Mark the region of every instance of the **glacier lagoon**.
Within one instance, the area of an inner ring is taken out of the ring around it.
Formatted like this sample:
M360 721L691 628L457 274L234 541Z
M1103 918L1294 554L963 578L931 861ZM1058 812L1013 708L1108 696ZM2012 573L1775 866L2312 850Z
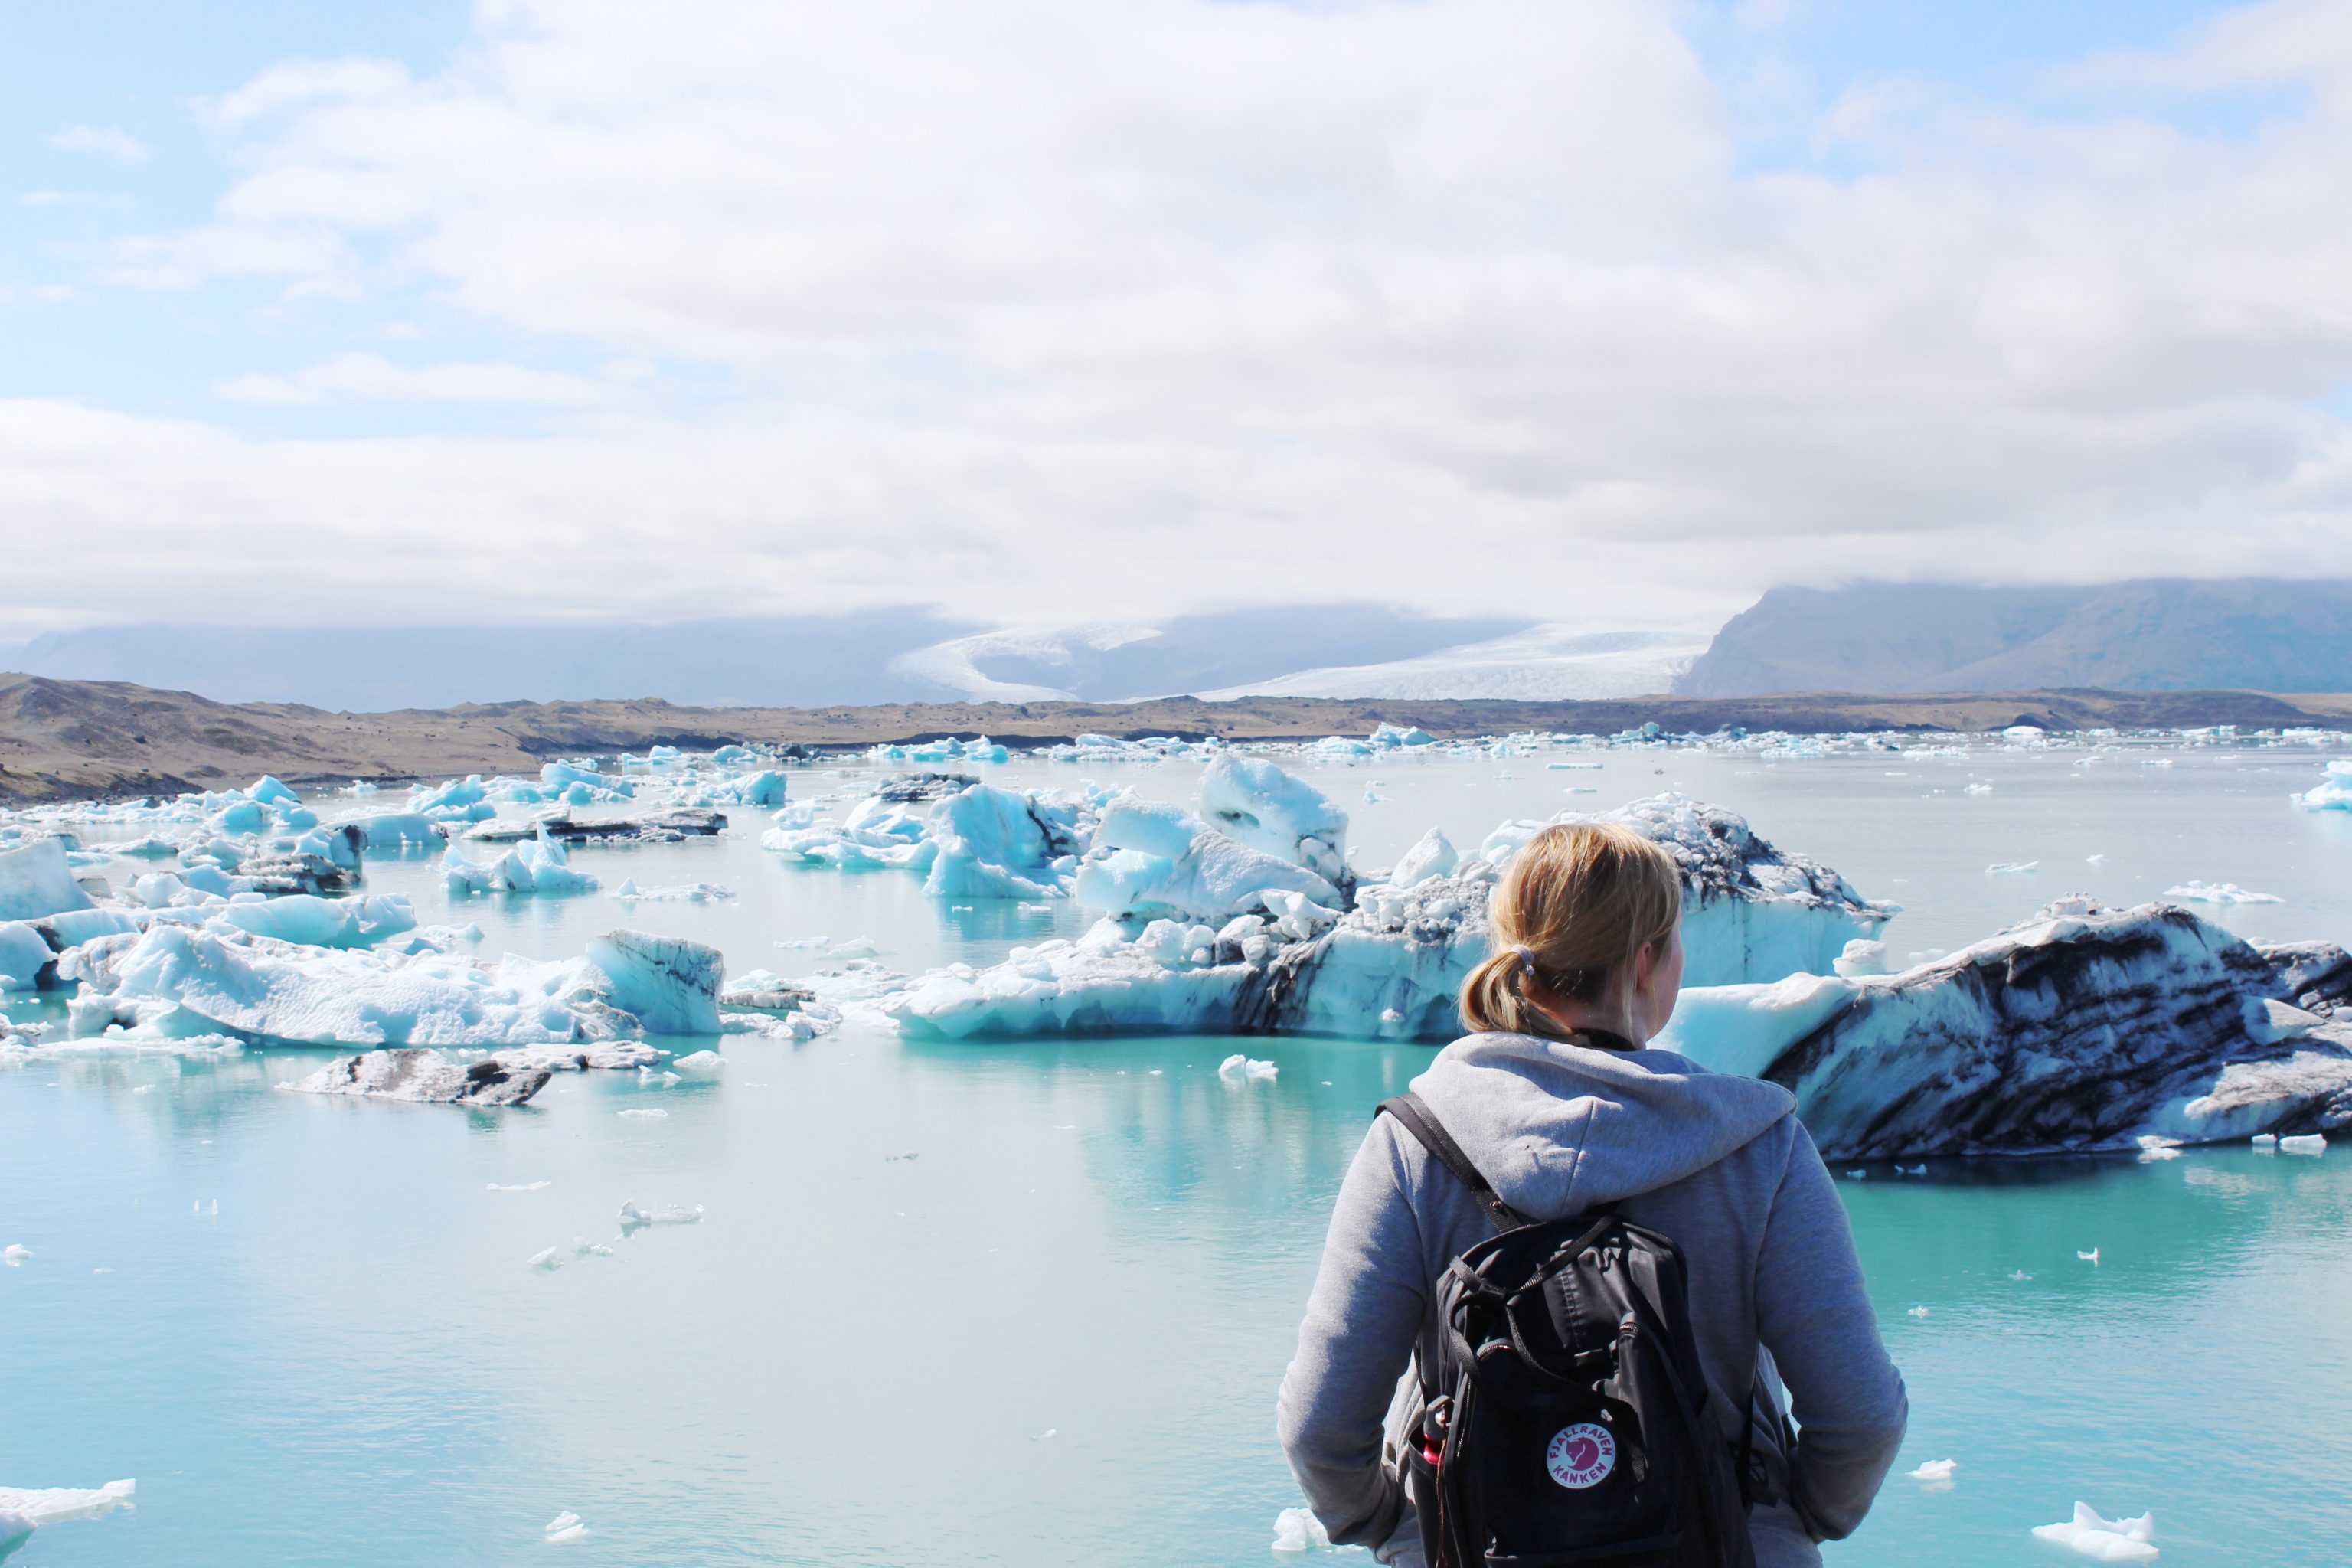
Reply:
M257 1050L219 1060L68 1057L0 1072L1 1241L31 1254L0 1274L0 1486L86 1486L136 1476L137 1509L41 1530L19 1563L516 1561L552 1548L631 1563L1261 1563L1293 1489L1271 1436L1271 1405L1336 1184L1373 1104L1415 1073L1430 1047L1367 1039L1154 1037L950 1045L897 1040L856 1020L806 1044L728 1037L717 1079L562 1074L528 1107L489 1112L273 1093L330 1052ZM1843 1185L1888 1341L1912 1387L1913 1427L1896 1476L1840 1564L2075 1560L2026 1533L2084 1501L2111 1517L2154 1509L2165 1563L2330 1563L2352 1550L2352 1510L2336 1486L2352 1451L2333 1408L2352 1381L2352 1148L2314 1158L2220 1146L2147 1164L2126 1158L1933 1162L1924 1179L1871 1173ZM2298 809L2327 752L2205 744L2102 752L1973 747L1964 758L1620 749L1569 772L1534 757L1394 756L1294 767L1349 811L1356 863L1388 864L1433 823L1470 845L1499 821L1685 790L1906 909L1882 934L1897 963L1980 939L2066 892L2134 904L2189 883L2231 883L2281 901L2197 907L2257 941L2352 938L2352 814ZM618 905L605 893L448 900L435 858L369 858L365 890L409 895L422 921L477 921L487 951L562 957L619 923L696 939L791 978L823 966L807 939L869 937L892 970L975 963L1087 923L1067 902L941 904L908 875L788 867L757 847L765 813L740 808L721 838L572 852L606 888L721 884L732 899ZM1014 763L972 770L998 784L1133 784L1155 798L1188 797L1200 765ZM792 793L859 792L882 770L800 768ZM704 1206L698 1223L621 1228L622 1203ZM1280 1066L1274 1081L1219 1078L1234 1050ZM1944 1458L1958 1461L1947 1491L1899 1473ZM550 1548L545 1526L568 1509L592 1533ZM63 1011L19 995L6 1008L20 1022Z

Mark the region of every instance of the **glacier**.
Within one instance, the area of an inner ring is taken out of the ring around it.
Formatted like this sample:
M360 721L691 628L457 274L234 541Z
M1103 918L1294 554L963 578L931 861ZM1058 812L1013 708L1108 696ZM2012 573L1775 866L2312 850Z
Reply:
M2257 947L2179 906L2158 902L2118 910L2079 897L2057 901L2027 921L1953 954L1889 976L1797 975L1776 982L1686 989L1660 1044L1713 1068L1761 1077L1789 1088L1824 1155L1834 1160L1916 1160L1926 1156L2079 1152L2242 1140L2256 1134L2341 1133L2352 1120L2352 955L2325 942Z

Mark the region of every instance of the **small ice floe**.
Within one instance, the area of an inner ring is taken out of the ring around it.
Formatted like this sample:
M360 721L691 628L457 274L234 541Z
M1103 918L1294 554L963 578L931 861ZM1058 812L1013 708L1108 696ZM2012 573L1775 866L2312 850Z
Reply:
M95 1489L18 1489L0 1487L0 1560L11 1557L41 1527L68 1521L98 1518L120 1507L134 1507L135 1481L123 1479Z
M1294 1507L1281 1510L1275 1521L1275 1536L1271 1545L1272 1551L1287 1553L1303 1552L1312 1549L1328 1549L1333 1545L1327 1531L1311 1511L1305 1508Z
M2088 1251L2077 1251L2076 1255L2079 1260L2086 1261L2096 1267L2100 1261L2100 1248L2095 1247Z
M509 1184L492 1183L486 1184L488 1191L510 1193L531 1192L544 1189L552 1184L548 1179L525 1183Z
M558 1248L551 1246L527 1258L526 1267L533 1269L551 1272L560 1269L563 1265Z
M2139 1160L2143 1163L2153 1163L2181 1158L2179 1141L2160 1135L2142 1135L2137 1140Z
M667 1118L668 1113L667 1110L656 1108L636 1108L619 1110L616 1114L624 1118L657 1119Z
M2231 883L2214 884L2200 881L2189 881L2167 889L2161 897L2168 899L2226 905L2280 903L2285 901L2279 896L2248 890Z
M2085 863L2094 865L2104 864L2108 857L2102 853L2095 853L2086 857Z
M1923 1163L1907 1168L1897 1163L1895 1168L1895 1175L1902 1176L1925 1177L1927 1173L1927 1167Z
M631 1201L625 1201L620 1206L618 1216L625 1232L649 1226L693 1224L698 1222L706 1212L703 1205L657 1205L646 1207Z
M2082 1554L2102 1562L2147 1562L2158 1557L2151 1513L2127 1520L2109 1521L2079 1500L2074 1503L2073 1518L2069 1521L2033 1527L2032 1533L2037 1538L2064 1545Z
M1930 1309L1923 1305L1916 1306L1909 1310L1909 1315L1916 1319L1927 1319L1930 1314Z
M706 902L730 900L736 896L728 888L709 883L698 883L639 889L633 879L625 879L611 898L628 902L651 901Z
M1218 1069L1219 1076L1229 1081L1244 1081L1271 1080L1278 1076L1278 1066L1271 1061L1253 1059L1241 1053L1237 1053L1223 1060Z
M1975 782L1965 785L1965 793L1971 795L1988 795L1993 792L1994 786L1990 782Z
M2038 869L2038 860L2032 861L1995 863L1988 866L1986 875L2014 875L2035 873Z
M2327 1146L2326 1138L2319 1134L2281 1136L2277 1142L2277 1149L2283 1152L2308 1156L2317 1156L2325 1154Z
M2251 1136L2250 1143L2254 1152L2265 1154L2274 1154L2279 1142L2277 1135L2271 1133L2263 1133Z
M684 1073L694 1075L711 1075L723 1071L728 1060L719 1053L706 1048L676 1058L675 1067Z
M19 1244L12 1244L4 1248L0 1248L0 1261L12 1268L19 1267L34 1255L29 1249Z
M1863 1168L1849 1169L1844 1173L1848 1179L1858 1181L1866 1179L1867 1172Z
M2020 1269L2011 1272L2008 1278L2014 1282L2022 1282L2031 1280L2033 1277L2030 1272Z
M784 950L799 950L820 949L826 945L829 939L824 936L782 940L772 942L775 948Z
M1948 1490L1953 1488L1958 1461L1948 1458L1927 1461L1906 1474L1907 1478L1920 1482L1927 1490Z
M552 1544L566 1543L584 1539L593 1532L577 1513L565 1509L544 1527L543 1535L547 1542Z
M609 1258L615 1255L611 1245L591 1242L576 1237L573 1245L574 1255L583 1258L593 1256Z
M1057 1428L1048 1428L1036 1433L1030 1435L1030 1440L1035 1442L1052 1439L1057 1435Z

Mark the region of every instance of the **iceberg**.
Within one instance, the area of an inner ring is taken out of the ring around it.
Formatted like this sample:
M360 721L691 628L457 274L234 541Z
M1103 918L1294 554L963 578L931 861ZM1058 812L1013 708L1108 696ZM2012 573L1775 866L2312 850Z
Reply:
M924 833L936 848L924 889L930 897L954 899L1037 899L1063 896L1077 854L1085 848L1094 826L1081 800L1057 792L1019 793L976 783L933 805L924 821Z
M602 885L594 876L571 868L565 846L541 823L535 837L522 841L487 865L471 861L457 839L450 839L444 851L440 870L444 886L452 895L460 897L498 892L572 894L596 891Z
M2326 809L2352 810L2352 759L2336 759L2326 765L2326 776L2321 784L2303 795L2300 798L2306 809L2316 811Z
M679 939L619 931L595 940L584 958L538 962L509 956L494 965L466 957L311 947L254 935L225 925L198 928L158 921L135 937L109 938L78 952L76 968L88 988L74 1006L98 1010L111 1024L128 1008L141 1031L167 1038L222 1033L250 1040L294 1044L425 1047L586 1044L657 1033L718 1033L717 986L723 961L714 948Z
M1039 900L1066 896L1076 864L1094 836L1094 809L1089 800L1057 790L1013 791L981 784L965 774L929 773L887 778L835 825L815 823L813 806L805 804L779 813L761 843L767 850L804 861L845 869L898 868L925 874L928 895L952 900Z
M248 933L310 946L358 948L416 928L417 920L406 895L363 896L332 899L296 893L261 902L231 902L215 917Z
M2011 930L1947 957L1888 976L1796 975L1776 984L1686 989L1660 1044L1714 1068L1763 1077L1789 1088L1824 1156L1834 1160L1914 1159L1933 1155L2121 1151L2244 1139L2260 1132L2315 1134L2352 1127L2352 959L2314 944L2261 950L2181 907L2155 903L2122 911L2069 898Z
M284 1087L296 1092L433 1103L499 1106L525 1103L550 1081L553 1072L544 1066L512 1068L495 1056L462 1064L429 1047L374 1050L338 1060Z
M19 921L0 924L0 991L31 991L56 983L56 954L34 923Z
M1640 831L1669 851L1682 871L1685 887L1684 937L1686 986L1775 980L1796 973L1829 973L1850 942L1872 940L1900 906L1862 899L1837 872L1800 855L1782 851L1754 832L1744 816L1670 791L1601 813L1563 812L1547 823L1513 822L1488 835L1480 854L1499 866L1544 826L1583 822L1611 823Z
M64 839L52 836L35 838L15 847L0 850L0 921L31 921L63 912L92 909L93 900L73 877Z
M1508 823L1488 837L1480 856L1437 875L1445 855L1426 837L1402 865L1413 882L1355 886L1352 906L1320 874L1236 841L1178 806L1121 799L1107 807L1076 880L1076 900L1108 916L1076 942L1040 942L982 970L961 964L929 973L882 1005L909 1036L954 1038L1084 1032L1321 1033L1443 1041L1460 1033L1455 1001L1468 973L1486 954L1487 900L1509 857L1549 823ZM1833 870L1773 848L1736 815L1668 794L1602 815L1660 837L1685 876L1686 971L1706 984L1774 979L1832 962L1893 916L1894 906L1862 900Z
M1316 788L1265 760L1227 754L1212 759L1204 772L1200 790L1202 816L1223 834L1246 846L1314 871L1334 885L1347 880L1346 852L1349 816Z
M1123 799L1107 807L1094 834L1094 846L1077 868L1074 894L1082 905L1124 918L1165 918L1218 921L1266 907L1267 893L1294 893L1335 911L1345 901L1340 889L1320 873L1301 862L1243 844L1179 806Z

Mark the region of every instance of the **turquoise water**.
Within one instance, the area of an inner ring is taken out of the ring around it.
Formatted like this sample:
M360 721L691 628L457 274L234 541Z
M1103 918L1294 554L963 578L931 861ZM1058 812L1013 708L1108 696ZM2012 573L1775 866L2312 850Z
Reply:
M856 1030L796 1047L730 1039L727 1077L658 1089L620 1073L561 1080L530 1108L501 1113L324 1100L271 1090L317 1058L279 1052L216 1063L79 1059L0 1074L0 1235L34 1256L0 1275L0 1485L80 1487L135 1475L137 1510L44 1529L10 1565L536 1562L545 1522L571 1508L595 1533L561 1551L624 1563L1258 1563L1293 1489L1269 1426L1332 1194L1372 1105L1416 1071L1427 1050L1335 1040L1162 1039L917 1048ZM1948 1492L1895 1478L1840 1565L2074 1561L2026 1534L2084 1499L2111 1516L2155 1509L2165 1563L2337 1563L2352 1554L2352 1437L2339 1411L2352 1377L2352 1148L2311 1160L2219 1149L2168 1162L1996 1163L1843 1184L1885 1329L1915 1402L1901 1470L1933 1458L1960 1462ZM2168 769L2052 756L1792 762L1618 753L1601 773L1547 773L1538 760L1379 763L1312 774L1356 815L1360 863L1380 864L1434 821L1473 842L1497 820L1677 786L1748 813L1760 831L1909 906L1887 934L1896 952L1957 946L2064 891L2145 898L2180 879L2233 880L2287 900L2216 912L2248 935L2352 937L2352 818L2289 809L2319 769L2308 755L2179 753ZM627 922L717 942L736 969L811 967L783 939L871 935L894 968L977 960L1078 922L1069 911L939 910L907 876L785 870L761 856L748 813L732 839L575 855L610 884L719 881L740 896L722 905L641 904ZM573 953L622 907L596 897L469 906L498 952ZM446 911L427 863L372 865L371 891L411 891L427 921ZM705 1205L702 1222L615 1236L622 1201ZM1282 1065L1276 1083L1226 1084L1213 1070L1239 1044ZM1178 798L1192 773L1094 769ZM1986 864L2039 858L2038 873L1988 878ZM551 1275L523 1265L549 1245L570 1260ZM1078 774L1039 765L995 771L1025 781ZM796 795L849 784L796 773Z

